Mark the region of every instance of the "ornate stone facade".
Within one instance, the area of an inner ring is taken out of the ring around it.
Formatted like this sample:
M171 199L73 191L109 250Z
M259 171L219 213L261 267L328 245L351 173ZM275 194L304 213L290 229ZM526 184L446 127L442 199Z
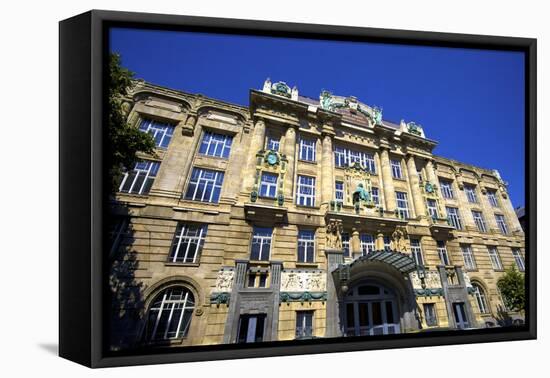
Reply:
M149 345L180 346L403 332L442 327L472 328L508 324L521 315L507 312L495 284L505 268L520 263L524 253L524 235L506 191L506 184L495 170L482 169L432 154L437 143L427 137L423 127L411 121L391 122L382 117L382 108L367 105L356 98L337 96L325 91L316 99L302 96L296 87L267 79L261 90L251 90L248 108L139 81L125 99L130 124L154 135L159 147L154 156L140 155L144 162L127 173L112 203L111 289L114 293L112 349Z

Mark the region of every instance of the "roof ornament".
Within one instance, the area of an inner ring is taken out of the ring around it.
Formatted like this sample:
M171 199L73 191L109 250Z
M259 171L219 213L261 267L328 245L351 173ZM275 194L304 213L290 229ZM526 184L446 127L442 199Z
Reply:
M382 115L383 109L382 107L374 106L373 109L373 117L375 125L381 125L382 123Z
M284 97L297 101L298 99L298 88L295 86L291 89L289 85L282 81L271 83L270 78L267 78L264 83L262 91L266 93L272 94Z

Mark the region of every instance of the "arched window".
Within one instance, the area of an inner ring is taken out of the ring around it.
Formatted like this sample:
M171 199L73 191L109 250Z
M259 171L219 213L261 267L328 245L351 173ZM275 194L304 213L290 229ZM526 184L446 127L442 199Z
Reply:
M194 308L194 297L191 291L184 287L180 286L172 287L166 289L156 296L147 314L147 321L145 333L146 340L166 340L186 337L189 328Z
M472 286L474 290L474 295L476 299L480 313L487 313L489 312L489 308L484 289L477 283L472 283Z

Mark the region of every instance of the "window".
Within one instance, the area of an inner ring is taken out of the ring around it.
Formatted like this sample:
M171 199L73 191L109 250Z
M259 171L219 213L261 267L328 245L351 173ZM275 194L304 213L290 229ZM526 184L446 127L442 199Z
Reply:
M133 170L125 172L118 190L124 193L145 195L149 193L159 169L160 163L152 161L140 161L142 162L137 162Z
M348 233L342 233L341 238L342 236L342 242L344 255L345 257L349 257L350 255L350 237Z
M437 326L437 319L436 315L435 304L433 303L425 303L427 304L423 304L424 314L425 319L427 327L428 326Z
M261 176L260 193L258 194L262 197L275 198L276 196L277 187L278 175L273 173L263 172Z
M521 253L520 249L516 248L512 248L512 254L519 271L525 271L525 265L523 257Z
M313 263L315 254L315 235L314 231L310 230L300 230L298 234L298 262Z
M313 336L313 311L296 311L296 339L303 338L307 338Z
M466 244L462 244L464 245L461 245L461 249L464 261L464 265L467 270L475 270L476 266L474 258L472 251L471 246Z
M499 205L496 194L496 191L492 190L488 190L487 193L487 197L491 206L496 207L500 206Z
M401 179L403 178L402 175L401 164L399 160L391 159L391 164L392 174L393 178L397 179Z
M462 226L458 208L450 207L446 207L446 211L448 216L448 220L451 225L456 229L458 230L462 230Z
M437 204L436 200L432 199L427 199L427 204L428 212L431 218L433 219L437 219L438 217L438 213Z
M408 219L409 217L408 203L407 198L407 194L404 192L396 192L397 208L398 216L403 219Z
M186 288L178 286L169 288L160 293L154 300L148 312L145 334L146 340L166 340L186 337L191 321L194 308L194 297L191 291Z
M248 273L248 278L247 287L250 288L263 288L267 287L267 283L268 273L266 272L259 272L252 271Z
M256 227L253 229L253 233L251 249L251 255L250 259L258 261L268 261L270 257L270 251L272 236L273 228Z
M299 159L301 160L310 161L314 162L316 159L316 155L315 151L316 145L315 140L305 139L300 139L299 150Z
M440 186L442 194L443 197L447 199L452 199L454 198L454 194L452 188L452 184L450 181L444 180L440 180Z
M121 240L128 231L129 229L130 217L120 216L122 217L115 217L110 219L109 226L110 226L109 235L110 244L111 246L109 255L112 256L116 254L120 245Z
M148 133L152 136L155 142L155 146L161 148L167 148L170 142L173 135L174 130L174 126L170 124L156 121L148 119L145 119L140 122L139 130L143 132Z
M505 298L497 284L497 286L496 288L500 299L501 305L502 303L501 310L507 312L509 311L506 298Z
M446 265L450 265L450 262L448 254L446 247L445 241L442 241L438 240L437 243L437 249L441 264Z
M372 201L373 201L375 205L379 205L380 203L379 193L379 189L376 187L371 187L371 189Z
M374 158L373 154L362 152L352 150L340 147L336 147L334 151L335 163L335 167L348 167L353 163L358 162L371 173L374 174L376 173L376 167Z
M189 263L193 263L197 262L205 240L207 229L207 225L191 225L180 223L176 229L174 241L173 241L169 258L169 262Z
M189 185L184 199L205 202L217 203L219 199L224 176L223 172L199 168L193 168Z
M488 246L488 253L494 270L501 270L503 269L501 261L496 247L492 246Z
M266 314L260 314L250 315L246 314L240 316L239 323L237 341L239 343L248 343L259 342L263 341L264 329Z
M388 236L383 236L384 250L385 251L391 251L391 238Z
M422 252L420 241L419 239L410 239L411 249L412 255L415 261L418 266L423 266L424 262Z
M496 222L502 234L506 235L508 232L506 222L503 214L495 214L495 216Z
M421 168L420 170L417 170L417 173L420 183L424 182L423 181L423 176Z
M272 136L269 136L267 139L267 144L266 142L267 148L268 150L277 151L279 151L280 143L280 142L279 138L276 138Z
M230 157L229 156L233 137L227 135L214 133L206 130L203 134L203 139L199 151L200 154L217 157L226 158Z
M370 253L375 251L375 241L373 236L368 234L360 234L360 246L362 255L365 256Z
M484 314L489 312L490 311L488 306L486 297L485 292L482 287L478 284L476 283L472 283L472 285L474 292L474 296L476 300L480 313Z
M479 211L472 210L472 215L475 223L477 227L480 232L487 232L486 226L484 220L482 213Z
M468 185L464 185L464 189L466 193L468 201L471 203L476 203L478 202L476 193L476 189L475 186Z
M307 206L315 206L315 178L307 176L302 176L298 176L297 198L296 200L298 205Z
M344 182L342 181L335 181L335 197L337 201L342 202L344 201Z

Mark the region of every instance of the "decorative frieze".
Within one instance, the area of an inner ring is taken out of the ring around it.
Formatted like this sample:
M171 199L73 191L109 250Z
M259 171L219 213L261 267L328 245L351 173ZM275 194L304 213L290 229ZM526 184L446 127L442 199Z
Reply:
M216 285L213 291L218 293L223 292L230 292L233 286L234 278L235 273L233 268L222 268L218 273L216 281Z
M326 273L321 270L310 270L306 271L296 270L284 270L281 274L281 284L280 288L281 292L322 292L326 291Z
M416 295L418 296L422 296L443 295L443 290L440 275L438 271L428 271L423 271L424 277L423 281L420 277L418 271L414 271L409 274L410 280Z

